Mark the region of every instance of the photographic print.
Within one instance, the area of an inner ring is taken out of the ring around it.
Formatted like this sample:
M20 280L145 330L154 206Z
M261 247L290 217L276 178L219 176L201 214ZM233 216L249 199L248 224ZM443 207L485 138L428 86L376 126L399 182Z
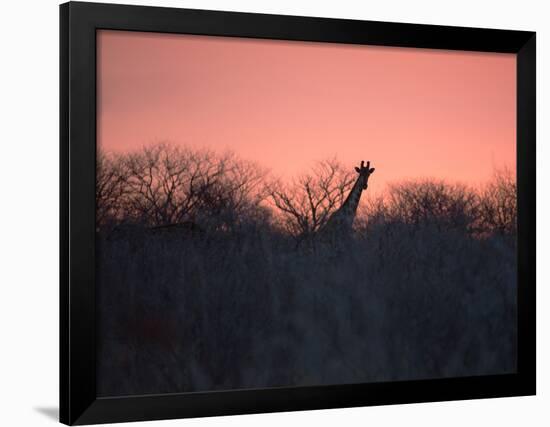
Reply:
M104 30L97 31L96 271L97 349L97 395L102 397L150 394L367 383L509 374L517 373L517 317L516 54Z

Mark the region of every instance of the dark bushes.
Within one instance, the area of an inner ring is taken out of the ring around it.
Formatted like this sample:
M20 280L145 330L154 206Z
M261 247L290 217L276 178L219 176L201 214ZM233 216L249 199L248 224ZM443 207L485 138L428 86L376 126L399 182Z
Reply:
M111 158L117 167L110 191L102 191L111 206L104 208L98 234L98 391L101 396L242 388L400 380L507 373L516 370L516 305L515 206L510 204L513 180L495 181L479 192L441 182L423 181L393 187L384 199L368 201L356 226L356 233L338 250L323 244L296 245L296 233L279 222L285 218L261 202L265 183L253 167L241 182L255 183L248 187L235 186L228 166L221 167L216 159L214 171L191 183L190 173L166 164L179 158L174 153L163 159L165 172L148 172L142 185L124 169L145 170L128 164L128 157ZM169 191L175 170L181 172L180 195ZM196 226L159 229L154 227L171 222L192 221ZM496 207L505 214L493 218Z

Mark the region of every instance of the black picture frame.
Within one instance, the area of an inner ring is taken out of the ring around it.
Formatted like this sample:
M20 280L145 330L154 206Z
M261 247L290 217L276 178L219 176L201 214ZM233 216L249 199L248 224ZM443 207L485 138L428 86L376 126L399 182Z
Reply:
M60 421L69 425L298 410L527 395L536 394L535 345L535 189L536 89L535 84L536 36L534 32L287 16L92 3L71 2L60 5ZM96 392L95 205L96 109L96 32L101 29L323 42L510 53L517 53L517 174L518 196L518 352L517 373L513 374L381 383L258 389L104 398L98 398Z

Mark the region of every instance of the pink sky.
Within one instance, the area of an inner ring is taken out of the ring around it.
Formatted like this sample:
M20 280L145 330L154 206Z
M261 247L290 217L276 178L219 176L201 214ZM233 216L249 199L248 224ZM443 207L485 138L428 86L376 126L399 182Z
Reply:
M369 191L381 191L386 183L409 178L434 177L474 184L481 183L490 177L495 167L515 167L516 119L516 56L512 54L479 53L299 42L109 31L99 31L98 36L98 146L105 151L125 151L162 141L236 152L240 157L256 161L284 178L307 170L315 161L335 157L352 168L362 160L370 160L376 171L370 181Z

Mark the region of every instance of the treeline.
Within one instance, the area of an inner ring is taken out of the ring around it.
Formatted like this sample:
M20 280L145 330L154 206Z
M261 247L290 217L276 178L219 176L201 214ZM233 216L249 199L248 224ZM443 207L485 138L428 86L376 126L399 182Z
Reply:
M99 152L97 159L96 212L98 229L111 229L121 224L135 224L151 227L187 223L209 230L236 230L246 226L263 227L300 239L313 235L341 205L356 179L356 173L334 159L319 162L308 172L287 183L275 179L258 164L240 159L233 153L218 153L208 150L160 144L125 154L106 154ZM517 191L515 178L510 170L499 170L494 173L493 179L478 189L434 179L403 182L389 186L383 196L376 198L365 192L355 223L357 232L367 232L374 227L400 223L411 225L431 224L440 227L459 229L479 238L495 233L510 235L515 233L517 210Z
M396 185L391 185L384 197L369 199L363 206L356 225L359 229L368 230L379 225L401 223L409 225L431 225L441 228L461 231L476 237L484 237L494 234L513 236L516 232L517 210L517 187L515 179L511 171L504 169L495 171L491 180L477 190L462 184L449 184L442 180L426 180L406 181Z

